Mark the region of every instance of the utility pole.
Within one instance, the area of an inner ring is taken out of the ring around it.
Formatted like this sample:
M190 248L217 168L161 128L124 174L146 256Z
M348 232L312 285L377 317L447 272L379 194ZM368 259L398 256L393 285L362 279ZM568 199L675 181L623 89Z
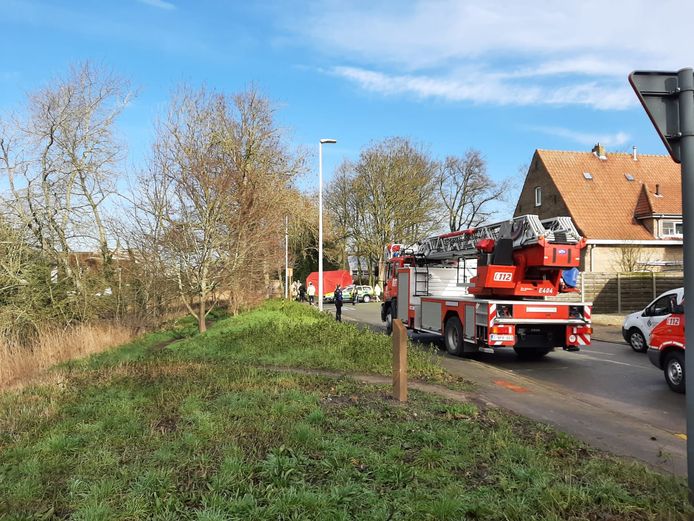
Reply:
M288 231L288 216L285 216L285 300L288 300L289 296L289 285L288 256L288 252L289 248L288 243L289 236Z
M689 493L690 502L694 503L694 332L691 327L694 323L694 71L689 67L678 72L680 135L679 139L682 177L683 229L685 321L690 327L685 327L685 342L690 348L685 350L685 386L689 389L686 396L687 436L687 462Z
M674 161L681 164L684 277L684 292L685 322L691 326L685 328L685 345L691 346L685 352L685 387L689 389L686 396L687 460L689 495L690 503L694 504L694 332L691 327L694 322L694 69L684 68L676 72L648 71L634 71L629 76L629 81L671 156Z
M323 276L323 184L322 161L322 148L323 144L332 144L336 143L336 139L321 139L319 142L319 218L318 271L319 275L318 286L318 307L320 311L323 311L323 297L324 293Z

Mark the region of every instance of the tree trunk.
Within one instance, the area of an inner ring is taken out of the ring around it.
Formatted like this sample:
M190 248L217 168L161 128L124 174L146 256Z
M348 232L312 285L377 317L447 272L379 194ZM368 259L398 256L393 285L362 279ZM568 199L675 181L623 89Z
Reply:
M198 320L199 332L202 333L206 332L206 325L205 321L206 315L206 308L205 301L202 295L200 297L198 315Z

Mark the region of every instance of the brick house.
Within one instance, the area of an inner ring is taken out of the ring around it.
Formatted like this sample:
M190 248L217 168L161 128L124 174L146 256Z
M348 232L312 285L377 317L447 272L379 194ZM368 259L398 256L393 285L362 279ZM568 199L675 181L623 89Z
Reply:
M682 210L680 166L664 155L637 155L635 147L633 154L607 153L599 143L591 152L579 152L536 150L513 215L536 214L543 218L567 215L572 218L579 231L587 240L587 246L583 251L581 270L592 272L656 271L682 269Z

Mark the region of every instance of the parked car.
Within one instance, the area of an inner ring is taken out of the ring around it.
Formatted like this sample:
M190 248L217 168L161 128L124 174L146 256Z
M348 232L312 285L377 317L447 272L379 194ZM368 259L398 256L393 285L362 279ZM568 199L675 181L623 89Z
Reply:
M649 304L645 309L631 314L626 317L622 329L622 333L625 340L636 352L647 352L651 333L655 327L673 313L673 309L682 303L684 296L684 288L678 288L672 290L666 291Z
M358 301L368 303L372 299L374 295L374 291L372 287L367 285L351 285L344 288L343 293L343 297L344 301L348 302L353 300L353 293L356 289L358 297Z
M657 367L663 370L666 382L673 391L682 393L686 391L685 372L685 323L684 306L683 302L674 307L672 313L652 330L648 352L649 360Z

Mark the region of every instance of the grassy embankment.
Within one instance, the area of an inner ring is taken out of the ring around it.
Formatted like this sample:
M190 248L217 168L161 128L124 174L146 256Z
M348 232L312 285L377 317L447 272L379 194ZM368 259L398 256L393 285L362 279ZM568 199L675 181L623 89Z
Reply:
M384 374L389 373L389 341L385 337L334 322L303 306L271 303L255 311L216 323L207 334L168 343L191 332L193 328L152 334L119 349L62 366L51 384L0 395L0 515L10 519L45 518L104 519L517 519L596 520L687 519L694 512L687 506L685 482L652 472L642 465L609 457L552 430L502 411L480 409L469 403L455 403L414 391L405 406L388 399L388 387L358 384L350 380L267 370L262 365L287 365ZM433 382L448 380L431 355L412 349L410 373Z

